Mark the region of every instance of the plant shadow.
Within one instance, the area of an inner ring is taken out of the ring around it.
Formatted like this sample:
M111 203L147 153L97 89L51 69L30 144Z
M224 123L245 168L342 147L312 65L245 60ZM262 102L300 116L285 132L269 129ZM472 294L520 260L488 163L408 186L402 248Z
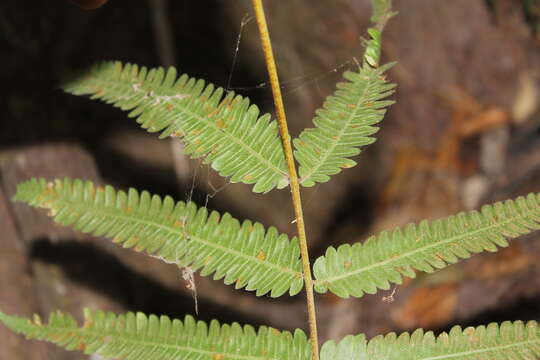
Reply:
M194 312L194 302L191 296L171 289L141 273L132 269L121 263L117 257L112 255L92 244L73 241L65 241L54 243L47 239L42 238L33 242L29 254L30 259L58 266L71 281L80 284L115 300L128 311L139 311L149 314L167 315L172 318L184 319L183 317ZM197 315L197 319L207 321L218 318L221 323L248 323L256 326L260 325L254 319L248 318L240 312L203 300L199 299L199 309L205 309Z

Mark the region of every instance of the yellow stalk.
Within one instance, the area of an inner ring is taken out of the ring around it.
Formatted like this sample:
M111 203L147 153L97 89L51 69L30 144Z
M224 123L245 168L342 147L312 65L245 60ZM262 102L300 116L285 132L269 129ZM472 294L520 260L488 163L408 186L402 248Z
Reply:
M264 10L261 0L252 0L253 5L259 30L259 34L265 58L273 95L280 136L282 141L290 178L290 184L292 199L296 220L296 224L300 245L301 255L307 299L308 318L312 351L312 360L319 360L319 353L316 314L311 270L303 214L298 177L291 144L280 86L274 57Z

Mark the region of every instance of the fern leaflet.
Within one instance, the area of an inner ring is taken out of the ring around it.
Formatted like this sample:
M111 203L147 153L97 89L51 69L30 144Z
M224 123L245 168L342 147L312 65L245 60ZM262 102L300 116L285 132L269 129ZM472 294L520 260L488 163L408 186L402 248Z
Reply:
M123 110L131 110L129 117L137 117L137 122L149 132L162 132L160 137L182 137L186 145L185 152L194 158L206 157L204 163L208 163L223 176L230 177L230 182L241 182L254 185L253 192L267 192L275 188L282 188L288 185L288 173L281 144L278 136L277 123L271 120L268 114L260 116L258 107L250 104L249 100L231 92L225 94L225 90L199 80L183 75L177 79L176 70L171 67L166 71L162 68L150 69L129 64L124 65L119 62L104 62L93 67L85 74L64 85L64 91L77 95L91 94L93 99L100 99Z
M361 153L360 147L373 143L375 139L371 136L378 131L377 125L383 118L387 108L394 101L383 100L393 93L395 85L387 82L384 73L394 64L389 64L379 67L381 47L381 34L387 20L394 14L390 12L391 0L382 0L375 2L374 17L375 27L367 30L371 39L365 42L366 47L363 58L363 64L359 66L358 72L348 71L344 73L344 78L349 81L337 84L337 89L333 96L329 96L325 101L322 109L317 110L314 120L315 127L303 130L298 139L293 140L295 150L294 155L299 164L300 183L308 187L313 186L317 183L329 181L331 175L339 173L342 168L349 168L355 166L356 162L350 158Z
M463 329L457 325L448 332L435 336L432 331L424 332L421 328L410 334L405 332L398 336L394 332L384 336L378 336L367 342L364 335L346 337L337 344L332 341L325 343L321 350L321 360L433 360L505 360L509 359L522 360L537 360L540 356L540 330L535 320L524 323L520 321L512 322L507 321L500 325L493 323L486 326L470 327Z
M540 228L540 194L529 194L528 196L484 206L480 212L473 211L430 222L422 221L419 225L411 224L405 227L383 232L366 240L365 243L347 244L339 246L337 250L332 247L328 248L325 255L317 259L314 264L315 288L318 292L330 291L341 297L360 297L365 293L375 293L378 289L390 289L390 283L401 284L402 276L415 277L415 269L429 273L477 253L484 251L496 251L498 246L508 246L507 239L515 238Z
M290 241L286 235L280 234L272 227L266 231L261 224L248 221L241 223L226 213L222 217L216 212L208 213L205 207L199 208L193 203L175 202L169 195L163 199L144 191L140 194L135 190L117 191L112 186L96 187L90 182L66 179L48 183L43 179L33 179L18 185L18 190L14 200L25 202L34 206L49 209L49 215L54 216L55 221L83 232L110 238L115 242L139 252L143 251L166 262L201 270L201 275L206 276L214 273L214 279L224 278L224 282L248 290L255 290L258 296L268 293L273 297L277 297L288 291L293 296L304 287L297 238Z
M147 316L141 313L118 315L85 309L84 314L84 324L80 327L72 316L59 312L51 314L48 324L42 324L38 316L33 320L0 313L0 321L13 331L24 334L27 338L50 341L69 350L80 350L87 354L98 354L105 358L114 358L128 360L145 360L149 359L172 360L188 359L209 360L225 359L238 360L284 360L309 359L310 349L305 334L300 330L296 330L294 335L288 332L282 332L263 326L256 331L253 327L247 325L243 327L237 323L229 325L221 325L214 319L209 325L188 315L183 321L170 319L166 316L158 317L154 315Z

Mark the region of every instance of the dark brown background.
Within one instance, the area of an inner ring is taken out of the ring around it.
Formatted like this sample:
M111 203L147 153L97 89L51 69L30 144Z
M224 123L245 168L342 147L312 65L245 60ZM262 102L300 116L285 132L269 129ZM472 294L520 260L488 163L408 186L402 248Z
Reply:
M125 188L130 186L183 200L189 198L240 218L251 218L293 234L287 190L265 196L253 194L247 186L223 183L212 171L194 161L187 161L169 141L161 141L141 130L121 112L106 105L64 94L57 89L62 76L101 60L115 59L149 66L176 63L181 71L228 87L240 23L251 16L248 0L111 1L100 9L86 12L65 1L4 0L0 6L1 92L0 161L0 310L25 316L61 308L78 314L85 305L120 312L128 310L182 317L194 313L193 300L175 267L119 248L105 240L86 236L53 226L43 212L9 202L17 182L32 176L78 176ZM359 157L360 166L335 176L331 182L303 191L313 260L331 244L359 241L371 233L425 218L436 218L540 189L539 93L540 79L540 45L536 27L540 6L537 0L513 0L394 0L400 15L392 20L384 36L384 59L399 62L389 75L399 85L394 104L375 143ZM431 276L421 275L396 289L393 303L382 301L390 292L344 301L329 295L317 296L321 337L338 339L349 333L365 332L369 335L422 327L441 331L457 323L468 325L510 319L540 319L540 239L535 234L513 242L511 247L494 254L482 254ZM369 19L369 0L267 0L267 10L293 136L309 125L314 111L332 90L342 71L352 66L354 57L361 56L359 37L363 35ZM306 328L302 295L273 300L235 291L219 282L197 277L199 318L271 325L282 329ZM245 25L230 84L269 112L272 104L266 81L254 20ZM86 357L37 343L29 344L1 327L0 334L0 359L78 359Z

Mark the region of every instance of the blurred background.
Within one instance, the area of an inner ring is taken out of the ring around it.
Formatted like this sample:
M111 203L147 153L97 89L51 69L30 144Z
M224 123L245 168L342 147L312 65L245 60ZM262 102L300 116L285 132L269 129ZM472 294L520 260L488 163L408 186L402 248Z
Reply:
M147 134L122 112L104 104L64 94L57 88L64 76L102 60L119 60L149 66L176 65L180 71L246 95L268 112L272 112L272 102L249 0L110 1L96 10L84 10L65 0L3 0L0 6L1 89L0 168L0 310L26 316L61 309L80 315L84 306L120 312L137 311L181 317L195 312L193 294L187 289L178 268L141 254L121 249L108 241L54 226L43 212L10 202L16 183L30 177L80 177L125 188L133 187L182 200L193 200L202 206L276 226L281 231L294 235L293 215L287 190L275 191L265 196L252 193L249 186L228 183L201 163L184 158L181 144ZM433 219L519 195L540 191L540 66L540 0L394 0L399 16L391 20L383 39L384 60L400 62L388 75L398 86L394 104L384 121L376 143L361 154L358 166L333 177L332 181L302 191L313 260L330 245L364 240L369 234L426 218ZM373 335L422 327L440 332L456 324L475 325L504 320L540 320L540 235L534 234L512 242L511 246L496 253L479 255L432 275L422 274L389 291L346 300L329 295L317 295L320 332L323 340L361 332ZM293 137L310 124L315 110L331 92L344 70L352 69L362 53L360 39L369 23L370 0L293 0L265 2ZM199 319L269 325L282 329L307 328L303 294L274 300L235 290L217 281L196 276ZM29 343L0 327L0 358L13 360L34 359L68 360L89 358L35 342Z

